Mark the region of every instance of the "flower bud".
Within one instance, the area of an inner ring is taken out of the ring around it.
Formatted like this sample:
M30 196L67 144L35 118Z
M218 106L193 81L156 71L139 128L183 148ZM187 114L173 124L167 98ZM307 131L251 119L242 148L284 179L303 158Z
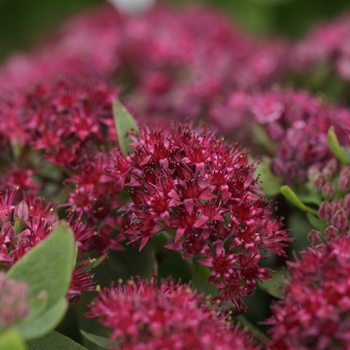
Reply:
M23 200L16 206L14 213L14 216L19 219L24 221L28 220L29 216L29 207L27 203Z
M340 209L336 211L331 220L331 224L340 230L346 230L348 226L348 221L347 216L344 210L345 209Z
M332 215L333 211L331 206L329 202L325 201L323 201L320 205L318 212L318 215L319 219L326 222L331 220Z
M332 211L332 215L334 215L334 213L338 210L342 209L343 207L343 203L341 199L336 199L331 202Z
M335 227L331 225L325 229L325 236L327 241L332 241L338 236L339 232L339 230Z
M350 190L350 166L347 166L343 168L340 173L338 183L339 188L343 191L347 191Z
M329 198L333 196L335 192L335 190L333 184L329 182L328 182L324 184L322 188L322 194L325 198Z
M322 239L320 231L314 229L312 230L311 230L307 237L309 241L312 246L316 246L322 243Z
M337 172L338 167L338 163L336 159L335 158L331 158L333 159L329 160L325 167L322 169L322 173L326 179L332 179L335 175Z
M315 176L313 182L313 187L316 191L320 192L321 191L324 184L325 184L325 180L324 176L320 173L317 173L319 174Z

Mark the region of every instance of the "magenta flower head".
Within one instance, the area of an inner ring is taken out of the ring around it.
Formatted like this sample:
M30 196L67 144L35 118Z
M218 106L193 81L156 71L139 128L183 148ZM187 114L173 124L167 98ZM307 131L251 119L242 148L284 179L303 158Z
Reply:
M248 349L257 349L247 333L240 331L237 327L231 330L229 319L223 317L206 303L203 304L202 296L198 295L187 285L180 285L171 280L163 280L158 288L155 279L142 281L138 278L126 281L124 285L120 282L102 290L88 307L90 311L85 316L89 318L99 318L99 322L112 330L111 339L116 349L127 350L145 350L150 349L161 350L171 350L176 349L183 350Z
M334 240L325 245L321 245L316 248L308 248L302 255L302 259L289 263L290 269L290 280L282 301L277 302L272 308L273 316L268 320L272 327L270 331L274 345L271 349L348 349L350 337L350 237L342 237Z
M1 269L6 271L34 247L48 236L59 224L58 216L52 203L46 203L42 198L30 196L22 196L21 191L10 188L0 194L0 261ZM73 270L71 284L67 295L67 299L75 303L79 300L82 291L90 291L95 290L95 285L89 272L89 260L84 260L83 253L87 253L91 245L90 241L94 236L94 230L72 216L68 218L74 233L78 252L77 263L77 267ZM22 200L17 204L17 196Z
M327 133L331 126L334 126L337 135L341 144L346 147L349 143L348 136L344 127L350 119L350 113L347 109L329 105L320 99L312 96L305 91L294 91L290 89L274 89L269 91L252 93L238 92L233 93L226 101L213 106L211 113L211 124L218 126L220 131L225 135L236 135L244 142L244 146L260 154L270 154L272 158L271 165L271 170L274 174L283 178L286 183L303 183L307 178L307 171L310 166L324 167L332 157L327 140ZM328 185L323 189L326 196L331 196L333 192L332 186ZM319 186L323 186L322 179L319 179Z
M66 168L74 166L84 156L84 152L91 152L92 147L97 147L102 143L115 142L116 138L111 105L112 99L117 97L118 93L117 89L112 87L102 80L90 78L73 79L68 77L42 82L22 90L17 90L0 96L0 120L7 121L0 125L0 142L7 147L15 147L21 151L25 148L44 150L46 158L53 163Z
M134 151L125 157L118 150L114 150L114 166L107 170L109 175L114 175L117 181L123 181L130 190L132 202L119 209L127 218L125 233L129 235L131 241L141 239L141 250L151 237L163 231L167 232L172 238L166 248L182 252L184 257L202 257L201 263L212 270L209 280L213 282L222 293L216 298L220 303L232 300L239 310L242 304L242 295L247 296L255 289L255 279L270 279L269 270L258 266L258 262L264 258L264 252L273 252L280 255L284 254L284 248L289 240L280 220L274 219L271 204L263 198L263 194L258 187L258 181L254 177L254 166L250 161L247 153L238 149L237 145L230 146L222 140L215 138L213 133L202 127L195 129L185 125L175 126L164 131L141 128L139 138L132 145Z

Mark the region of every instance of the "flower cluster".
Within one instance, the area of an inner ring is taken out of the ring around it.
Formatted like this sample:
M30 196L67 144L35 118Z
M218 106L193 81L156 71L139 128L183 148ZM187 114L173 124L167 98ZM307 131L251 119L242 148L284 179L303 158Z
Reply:
M5 272L0 271L0 332L4 329L9 327L17 321L21 320L27 315L29 311L28 294L29 290L28 286L26 282L18 282L14 280L7 280Z
M61 79L50 81L46 83L39 83L24 90L20 89L9 93L3 93L0 98L0 120L5 121L0 128L0 141L3 146L11 147L20 154L28 146L31 150L39 149L45 151L47 159L55 164L68 168L72 166L84 157L84 152L90 152L93 145L98 149L98 145L110 141L116 142L116 135L113 121L111 103L113 98L117 97L117 89L110 86L104 81L91 79L74 79L66 77Z
M242 304L242 296L249 296L255 288L255 279L271 279L268 269L258 266L259 261L265 257L260 253L268 251L281 255L289 239L282 227L282 222L273 218L273 210L270 203L264 199L254 175L254 166L250 164L247 152L238 150L237 145L230 146L223 141L215 138L213 134L203 127L192 129L186 125L174 126L166 130L155 130L141 129L139 139L132 143L133 152L124 157L117 148L114 153L111 167L106 171L129 189L133 201L120 209L127 217L125 232L132 240L141 239L141 250L151 237L163 231L173 234L174 241L165 246L169 249L184 252L184 258L198 256L206 259L198 261L211 269L209 281L213 281L221 293L216 299L220 302L232 300L240 311Z
M213 107L211 113L211 124L227 135L240 137L238 133L245 135L240 139L251 140L246 146L262 154L272 153L271 169L274 174L283 177L286 182L290 183L295 182L301 183L307 179L307 171L310 166L325 166L331 155L327 142L327 133L330 127L334 126L337 134L342 144L347 145L349 141L347 134L342 126L350 121L350 113L347 109L333 106L327 104L319 98L315 98L303 91L294 91L290 89L274 89L269 91L252 93L237 92L232 94L226 101ZM259 135L262 132L268 137L259 142ZM247 137L252 130L256 131L255 138Z
M118 57L116 49L119 41L119 29L121 20L117 12L111 6L105 6L90 12L80 14L68 21L54 37L42 44L33 53L17 53L9 57L0 69L0 89L1 91L27 87L33 84L49 78L55 78L65 75L72 77L81 77L87 75L91 75L95 77L112 73L118 66Z
M292 52L291 59L291 66L297 71L309 71L322 64L327 65L330 72L335 73L341 78L348 81L350 80L350 14L346 13L329 23L319 25L312 29L306 36L297 43Z
M163 280L158 288L155 280L128 280L124 285L120 282L116 285L112 284L111 288L104 288L89 306L87 317L99 318L99 322L112 330L111 339L116 348L124 350L170 349L192 350L237 349L242 350L257 349L247 333L240 330L236 327L233 331L229 327L229 320L222 317L212 308L207 304L202 304L202 297L193 292L188 285L175 284L173 280Z
M348 219L350 215L350 167L347 165L340 165L338 161L332 157L324 167L320 169L313 165L309 170L309 176L311 181L312 191L320 196L321 200L318 210L318 219L323 223L322 231L324 231L326 240L328 241L333 240L339 236L347 235L349 231L348 223ZM309 234L309 238L312 244L315 245L320 244L322 236L320 231L314 230Z
M1 229L0 240L0 264L1 270L7 270L36 245L48 236L59 223L58 216L51 203L46 204L42 198L28 196L22 197L19 191L9 188L5 192L0 194L0 225ZM83 253L87 251L86 244L89 249L89 241L94 235L94 231L77 220L73 222L73 217L70 217L71 227L75 235L76 240L79 253L78 260L78 266L73 272L71 286L67 295L70 301L76 301L81 296L81 292L85 290L94 290L95 287L88 272L84 269L89 264L89 260L83 260ZM17 204L16 196L23 200Z
M316 248L308 248L302 255L302 259L293 263L289 263L291 275L283 300L276 303L273 307L273 315L268 322L273 326L270 331L274 345L271 349L348 349L350 334L350 301L349 297L350 293L350 237L343 237Z
M278 38L259 40L245 34L235 26L223 15L202 7L189 7L181 10L160 6L141 16L135 17L122 17L108 5L98 10L77 16L64 25L59 34L30 54L23 54L10 57L0 71L0 90L7 90L30 85L46 79L63 75L76 76L86 75L112 77L122 82L128 92L133 92L126 97L127 102L139 115L162 121L167 114L167 119L201 118L213 99L228 93L237 86L246 87L270 85L287 70L289 46L284 40ZM212 28L209 32L202 28Z
M182 120L186 118L205 118L206 112L214 99L227 95L233 88L240 87L264 86L274 82L286 69L285 64L289 46L282 40L278 39L263 41L254 40L237 29L223 16L215 11L197 7L190 8L181 11L158 8L144 17L129 20L121 32L122 38L120 52L126 66L136 81L136 85L130 95L126 97L126 101L139 115L148 117L147 120L155 119L161 122L165 115L172 120ZM211 28L210 32L203 31L203 28Z

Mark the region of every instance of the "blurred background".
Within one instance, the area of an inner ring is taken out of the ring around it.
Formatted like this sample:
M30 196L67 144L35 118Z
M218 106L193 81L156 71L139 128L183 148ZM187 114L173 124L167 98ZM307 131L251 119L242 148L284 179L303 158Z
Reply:
M279 33L293 39L300 37L313 23L328 19L350 8L350 0L344 0L243 0L159 0L159 2L171 2L177 5L193 2L205 4L221 9L237 21L246 30L260 35L264 34ZM0 63L11 51L25 50L54 31L64 19L85 8L96 6L103 0L51 0L47 1L37 0L0 0Z

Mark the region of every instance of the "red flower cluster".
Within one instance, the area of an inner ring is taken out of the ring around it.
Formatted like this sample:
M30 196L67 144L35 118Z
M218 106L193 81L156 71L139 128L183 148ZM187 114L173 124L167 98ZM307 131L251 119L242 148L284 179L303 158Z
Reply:
M56 164L68 169L84 157L84 152L90 152L92 147L98 148L100 143L116 142L116 136L112 114L111 102L117 95L117 89L113 88L103 81L90 79L74 79L66 77L49 83L41 83L26 89L3 94L0 98L0 125L0 143L4 146L15 148L20 154L27 145L31 149L41 149L45 151L47 159Z
M16 55L9 58L0 71L0 90L6 90L27 86L45 79L62 75L77 76L91 75L96 76L117 77L118 81L123 81L127 91L133 91L125 100L142 116L150 116L161 121L166 114L168 119L200 118L214 99L226 94L237 86L246 87L270 85L287 70L286 64L290 46L281 39L257 40L241 32L224 16L211 9L199 7L190 7L179 10L175 8L157 7L142 16L121 18L117 12L107 5L98 10L81 15L69 21L53 39L44 44L31 54ZM202 28L212 28L208 32Z
M326 245L321 245L317 249L309 248L302 254L302 260L290 264L291 277L282 301L280 301L273 306L273 315L268 321L273 326L270 331L274 345L271 349L288 349L292 350L301 349L348 349L350 340L350 249L350 240L348 236L330 242Z
M155 279L142 281L143 280L129 280L124 284L112 285L110 289L106 288L93 300L92 304L88 306L90 310L86 317L97 317L103 325L112 329L111 339L116 348L124 350L143 350L154 349L171 350L175 349L188 350L213 350L219 349L226 350L233 349L242 350L259 349L253 343L249 335L245 332L240 331L236 326L234 330L229 329L229 321L222 317L207 304L202 304L202 297L191 291L190 286L177 284L170 280L162 281L157 288Z
M120 210L128 215L125 231L134 240L141 238L141 250L151 236L165 231L173 236L174 241L165 247L183 252L184 258L197 256L206 258L199 262L213 270L208 281L213 281L221 293L216 299L221 302L232 300L239 310L242 306L242 296L249 296L255 288L255 279L270 279L269 269L258 266L258 262L264 257L260 251L268 251L281 255L289 239L280 221L272 218L273 210L270 203L264 199L257 186L258 182L254 177L254 166L250 164L248 154L237 149L237 145L229 146L222 140L216 139L213 134L202 127L193 130L185 125L175 126L166 130L149 130L142 127L138 140L132 143L133 151L129 156L124 156L115 148L112 162L115 166L108 168L108 173L129 188L133 201Z
M307 170L312 164L319 167L325 166L331 155L327 141L327 133L330 127L334 126L338 137L343 144L348 144L349 139L342 125L350 122L350 113L347 109L331 106L319 99L314 98L306 92L289 90L276 90L251 94L240 92L234 93L224 103L215 105L211 112L211 124L215 126L226 135L240 136L235 133L243 133L247 137L258 124L260 128L256 130L261 132L261 127L267 138L262 146L266 148L261 151L261 144L252 144L252 142L259 142L259 134L248 138L251 143L245 145L266 155L272 147L274 149L271 170L275 175L282 176L286 182L296 182L300 183L306 180Z
M44 200L40 198L28 197L23 198L16 206L16 195L20 195L15 189L7 189L6 192L0 194L0 225L1 229L0 240L0 265L2 270L7 270L36 245L48 236L59 223L58 216L50 202L46 206ZM72 216L69 220L77 242L79 253L78 262L79 266L73 271L73 277L70 288L67 294L68 299L72 301L78 299L82 291L95 289L94 283L92 283L91 277L87 272L83 271L81 266L86 267L90 260L82 261L83 257L82 254L87 251L86 245L90 238L94 236L94 231L79 221L74 221Z
M346 13L329 23L319 25L312 29L306 36L298 42L292 52L291 60L291 64L294 69L301 72L310 71L318 66L328 64L328 68L330 72L334 72L341 78L348 81L350 80L350 13Z
M117 12L111 6L106 6L86 13L80 14L68 21L55 36L48 41L43 43L33 52L29 54L25 53L18 53L10 56L0 69L0 91L25 87L44 80L48 78L56 78L62 75L67 75L71 77L80 77L88 75L99 76L113 72L118 66L119 62L116 48L120 39L119 32L121 21Z

